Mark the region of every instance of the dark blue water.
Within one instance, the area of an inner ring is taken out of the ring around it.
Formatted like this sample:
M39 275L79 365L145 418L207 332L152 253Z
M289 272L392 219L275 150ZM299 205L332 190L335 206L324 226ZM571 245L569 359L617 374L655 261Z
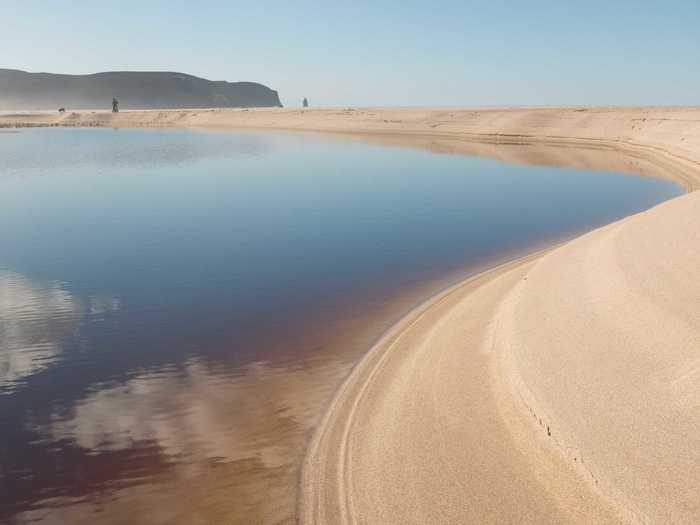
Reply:
M50 523L93 523L95 511L104 523L121 522L128 508L135 523L193 522L197 519L234 522L287 518L293 505L283 489L294 482L303 446L325 401L357 355L344 357L336 343L363 331L363 314L421 283L578 233L652 206L684 191L679 185L659 179L580 170L512 165L486 159L380 146L300 134L163 130L79 130L36 129L0 136L0 521L40 519ZM362 346L378 334L368 328ZM279 516L264 505L283 507Z

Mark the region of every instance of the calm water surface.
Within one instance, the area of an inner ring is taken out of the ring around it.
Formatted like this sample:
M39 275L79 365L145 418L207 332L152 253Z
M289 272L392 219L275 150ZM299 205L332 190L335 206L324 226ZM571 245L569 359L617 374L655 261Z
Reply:
M491 261L578 233L683 193L679 185L654 178L508 164L478 158L380 146L300 134L146 130L82 130L34 129L0 136L0 522L19 523L247 523L288 521L294 518L295 485L304 446L329 396L373 338L426 292L425 283L438 283Z

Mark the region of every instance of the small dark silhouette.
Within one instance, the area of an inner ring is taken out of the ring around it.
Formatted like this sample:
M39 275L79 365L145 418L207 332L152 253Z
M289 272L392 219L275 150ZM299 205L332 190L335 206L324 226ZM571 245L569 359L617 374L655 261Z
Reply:
M119 103L117 99L113 97L112 106L112 111L113 113L117 113L119 112L119 108L118 107Z
M302 104L304 108L308 108L309 107L309 103L307 98L304 98Z
M61 113L65 113L66 109L63 107L62 107L58 109L58 112Z

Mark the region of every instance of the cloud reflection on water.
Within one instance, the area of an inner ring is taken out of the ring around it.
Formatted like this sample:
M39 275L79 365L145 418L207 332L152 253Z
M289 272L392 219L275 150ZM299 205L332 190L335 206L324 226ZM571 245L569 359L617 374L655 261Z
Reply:
M322 378L318 370L312 375L301 367L287 368L258 363L249 366L236 376L211 370L202 362L193 358L178 369L168 367L152 372L144 372L125 382L111 386L97 385L92 393L75 403L68 416L56 417L44 431L49 433L54 441L70 440L80 447L95 453L133 448L140 442L153 442L173 461L203 460L234 461L255 457L267 467L273 468L288 461L277 438L264 427L267 420L272 427L279 418L286 419L303 428L311 428L318 414L305 398L310 390L315 391L314 383L326 384L327 374L334 374L334 367L328 368ZM268 436L268 446L260 446Z
M264 157L275 148L275 138L258 132L250 132L237 134L209 132L205 134L177 129L161 130L131 130L127 132L117 129L76 129L63 130L47 129L32 130L32 133L17 133L0 144L0 156L3 160L0 180L7 180L14 176L43 175L54 175L64 169L88 168L96 172L102 171L106 168L136 168L143 169L182 165L206 159L214 159ZM35 148L23 147L23 140L36 140L36 135L43 135L45 140ZM66 148L83 151L79 157L64 154ZM58 132L62 133L61 142L49 139ZM47 157L53 160L49 165L46 161Z
M119 299L111 297L89 297L84 300L77 298L60 283L55 282L43 283L31 279L19 273L0 270L0 395L10 395L26 382L29 377L47 368L57 361L62 351L62 341L79 330L80 322L84 315L97 316L120 309Z
M96 385L92 391L66 411L58 410L47 423L31 422L31 429L47 442L72 444L95 456L119 453L140 454L140 448L157 447L169 467L137 480L113 480L114 489L106 493L86 494L81 501L65 498L42 502L38 508L52 508L52 522L62 524L92 523L97 510L102 523L122 523L126 514L133 513L143 523L189 522L223 522L257 515L261 522L280 522L293 515L295 502L294 487L303 448L320 415L318 409L349 370L352 362L325 358L284 366L260 362L249 365L235 374L199 359L191 359L182 366L171 366L136 373L131 379L109 385ZM42 513L30 510L17 515L18 523L30 522ZM262 501L270 497L277 498L275 506L263 506Z
M0 271L0 394L10 394L23 380L51 365L57 358L61 351L59 340L74 329L80 316L80 306L73 296L57 283L52 283L42 286L15 272Z

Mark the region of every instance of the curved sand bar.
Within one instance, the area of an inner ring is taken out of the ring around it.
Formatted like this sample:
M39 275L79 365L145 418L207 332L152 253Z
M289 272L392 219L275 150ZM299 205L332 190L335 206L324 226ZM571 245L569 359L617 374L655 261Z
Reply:
M503 265L460 283L414 310L379 341L353 370L332 401L310 445L300 483L300 522L310 523L699 523L700 517L700 192L689 194L594 231L564 245ZM621 150L645 163L658 164L693 191L700 180L700 110L659 108L549 109L385 109L132 112L115 116L84 113L65 116L2 116L0 124L57 125L258 127L380 134L388 141L420 140L437 149L491 155L488 143L536 142L561 145L576 144L607 150ZM462 139L482 141L479 145L449 142Z
M303 479L302 523L697 523L699 515L700 415L700 266L696 252L700 244L700 199L691 194L591 233L541 256L535 255L487 272L454 288L407 317L366 356L337 395L309 451Z

